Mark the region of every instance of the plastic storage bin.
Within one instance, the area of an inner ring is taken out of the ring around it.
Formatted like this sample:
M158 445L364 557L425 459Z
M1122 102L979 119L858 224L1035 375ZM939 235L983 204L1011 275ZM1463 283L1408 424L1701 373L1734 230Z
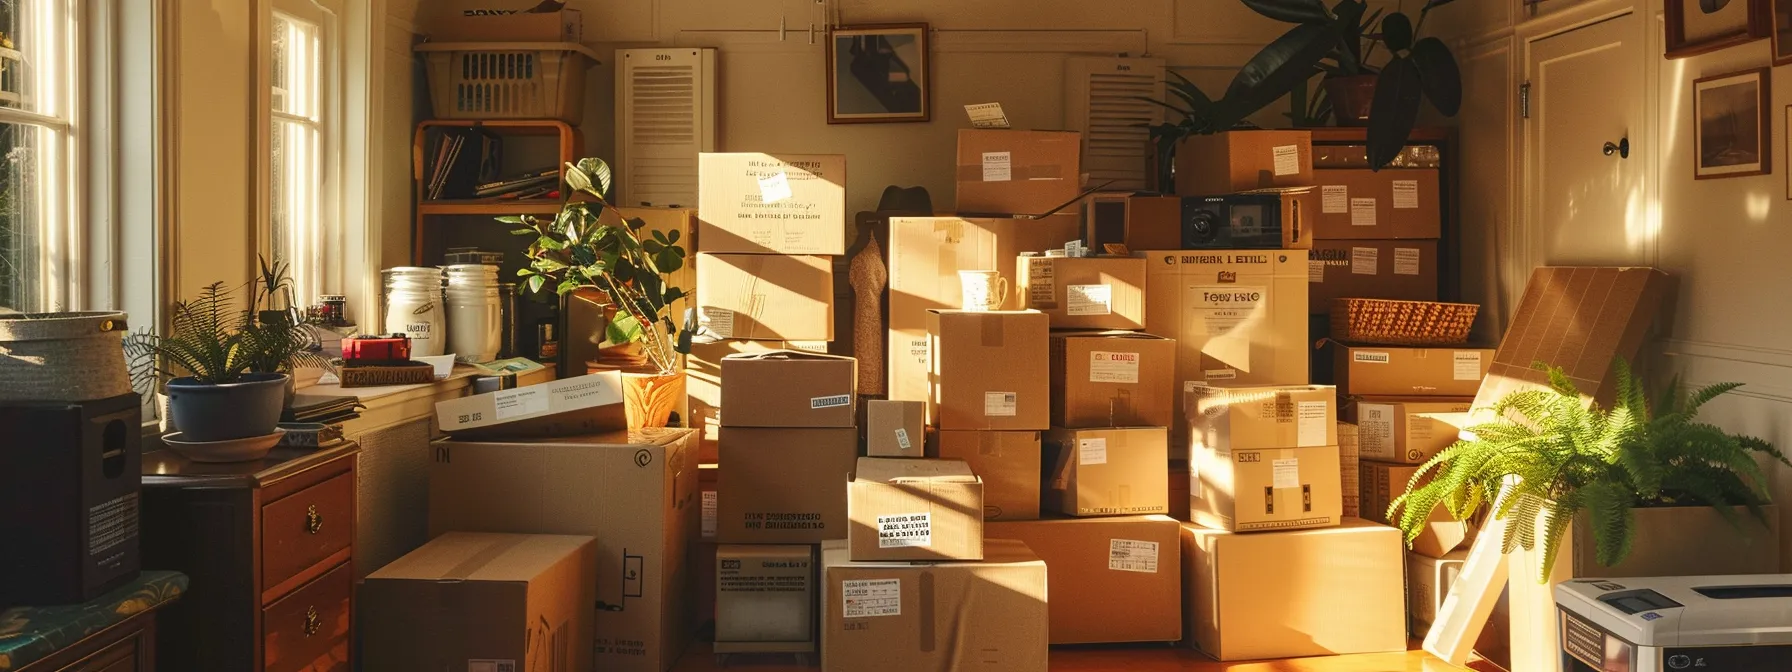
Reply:
M576 124L582 121L586 69L599 63L594 52L576 43L490 43L461 42L455 43L424 43L414 48L425 55L434 118L443 119L554 119Z

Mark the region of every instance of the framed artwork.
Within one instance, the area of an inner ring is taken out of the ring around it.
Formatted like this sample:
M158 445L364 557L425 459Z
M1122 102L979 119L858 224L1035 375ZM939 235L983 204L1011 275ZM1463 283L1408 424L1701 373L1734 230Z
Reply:
M1707 179L1769 174L1771 170L1770 141L1771 135L1766 109L1771 100L1769 71L1766 67L1697 79L1693 83L1695 179Z
M1774 65L1792 64L1792 0L1770 0L1771 41Z
M929 30L926 23L888 24L838 27L830 30L826 60L828 123L926 122L930 120L930 73Z
M1664 0L1664 16L1666 27L1665 58L1675 59L1704 53L1768 37L1773 27L1772 4L1782 0Z

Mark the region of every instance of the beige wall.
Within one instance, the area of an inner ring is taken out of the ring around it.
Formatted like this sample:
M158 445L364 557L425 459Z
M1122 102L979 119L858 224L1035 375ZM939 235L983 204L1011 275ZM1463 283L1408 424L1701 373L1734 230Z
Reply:
M254 111L257 99L252 93L255 63L251 46L255 3L238 0L168 0L166 19L174 30L167 55L171 75L166 78L170 130L174 133L167 150L172 167L170 214L170 298L187 298L215 280L234 286L249 280L255 260L255 241L252 235L254 174L261 162L254 154Z

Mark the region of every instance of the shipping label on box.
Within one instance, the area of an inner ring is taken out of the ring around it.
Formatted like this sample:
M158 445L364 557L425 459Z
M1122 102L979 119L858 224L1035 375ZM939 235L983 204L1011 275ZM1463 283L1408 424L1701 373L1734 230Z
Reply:
M845 251L845 156L833 155L777 155L753 153L700 153L699 158L699 201L698 205L700 253L724 253L802 255L842 255Z
M459 438L509 438L566 436L625 428L621 374L613 371L561 379L540 384L438 402L435 407L438 428Z
M815 547L808 545L722 545L717 548L715 643L717 652L774 650L792 652L814 651L815 643L813 624L817 574L814 557Z

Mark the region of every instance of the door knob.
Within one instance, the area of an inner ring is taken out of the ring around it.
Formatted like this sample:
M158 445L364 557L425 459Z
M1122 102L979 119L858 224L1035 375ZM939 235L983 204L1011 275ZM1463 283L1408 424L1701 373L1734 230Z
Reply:
M1621 138L1619 142L1615 143L1609 141L1605 142L1602 148L1602 153L1606 156L1610 156L1616 153L1622 159L1627 159L1630 150L1630 146L1627 137Z

